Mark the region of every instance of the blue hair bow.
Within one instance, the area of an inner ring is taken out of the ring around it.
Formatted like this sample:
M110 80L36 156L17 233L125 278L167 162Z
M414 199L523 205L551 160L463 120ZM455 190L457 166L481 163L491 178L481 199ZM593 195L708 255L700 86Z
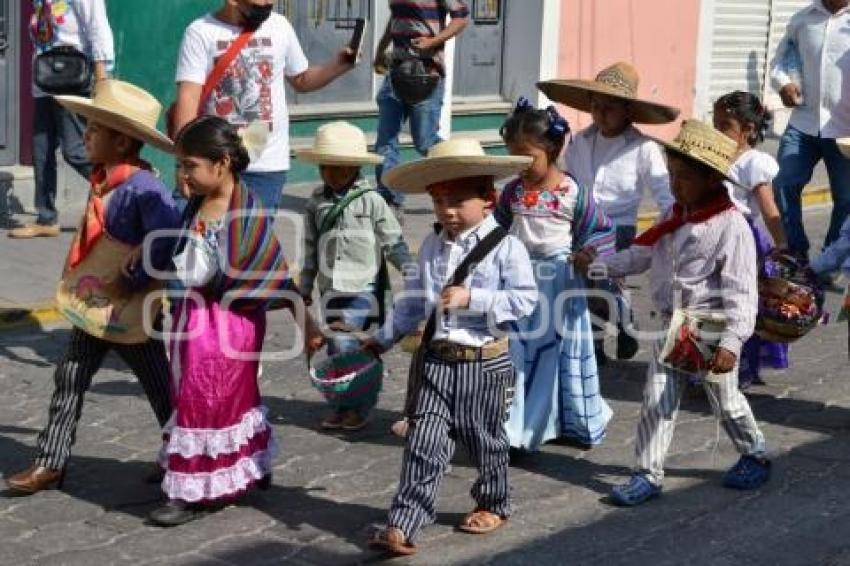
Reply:
M570 131L570 127L568 122L557 110L552 104L544 110L548 123L547 136L556 140L562 140ZM514 110L514 114L537 111L527 97L522 96L518 99Z
M527 111L531 111L535 110L534 106L531 103L527 97L521 96L517 101L514 111L514 113L519 113Z
M550 105L545 109L549 119L549 128L548 132L550 136L560 139L566 136L570 131L570 127L568 122L557 110L554 105Z

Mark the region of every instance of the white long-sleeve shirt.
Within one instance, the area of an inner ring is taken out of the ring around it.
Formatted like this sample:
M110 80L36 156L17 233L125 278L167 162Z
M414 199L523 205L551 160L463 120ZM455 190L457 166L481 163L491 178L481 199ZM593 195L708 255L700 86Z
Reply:
M40 2L34 1L35 8L31 23L31 37L37 55L57 46L70 46L88 55L93 61L106 63L107 69L111 70L115 58L113 33L108 21L105 0L72 0L64 2L54 2L52 6L52 33L47 37L37 37L33 34ZM47 96L33 84L33 97Z
M490 253L474 266L463 285L470 290L469 306L465 309L441 312L436 319L434 339L447 341L467 346L480 347L494 340L494 327L503 328L506 324L532 314L538 300L538 292L531 261L523 243L513 235L507 235ZM427 236L420 249L416 269L409 269L405 276L405 291L395 301L392 315L376 337L386 349L412 331L438 307L443 289L462 261L499 224L491 214L479 225L460 234L454 239L449 238L445 231Z
M592 125L574 136L568 146L565 157L566 168L581 185L591 190L595 200L616 225L636 226L639 207L645 190L650 190L660 210L666 210L675 202L670 192L669 175L660 146L634 127L630 127L622 134L614 138L602 138L596 126Z
M836 138L850 135L850 32L850 6L832 14L824 6L822 0L814 0L811 5L799 11L791 18L783 38L778 45L776 55L771 66L771 78L774 87L778 90L792 81L783 64L788 49L798 48L802 66L802 88L803 104L793 109L789 124L807 135Z
M729 209L701 223L688 223L672 233L664 236L652 247L635 245L614 255L598 259L597 263L605 264L609 276L616 277L639 274L649 270L651 297L656 307L665 315L670 316L677 307L699 311L721 313L726 317L727 324L719 345L738 356L743 344L754 332L758 305L756 249L751 230L743 215L737 209Z

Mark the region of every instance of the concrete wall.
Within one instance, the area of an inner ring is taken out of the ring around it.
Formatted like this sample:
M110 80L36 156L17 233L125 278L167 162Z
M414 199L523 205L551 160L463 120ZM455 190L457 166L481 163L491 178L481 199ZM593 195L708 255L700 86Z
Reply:
M689 117L693 111L700 13L700 0L562 0L560 17L561 27L558 68L558 78L593 78L599 70L617 61L626 61L635 65L641 76L639 91L640 97L677 106L682 109L682 117ZM567 116L575 131L590 124L590 116L567 109ZM642 126L643 131L657 135L673 135L678 126L674 124L660 127Z

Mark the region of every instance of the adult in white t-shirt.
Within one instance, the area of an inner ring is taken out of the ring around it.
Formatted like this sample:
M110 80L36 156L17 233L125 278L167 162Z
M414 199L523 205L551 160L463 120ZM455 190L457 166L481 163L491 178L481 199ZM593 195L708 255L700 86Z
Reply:
M217 115L246 130L245 140L252 157L251 164L240 180L260 198L264 207L270 210L277 209L290 164L289 127L284 78L298 92L309 92L320 89L353 67L355 58L349 49L341 50L336 58L319 67L309 65L290 22L283 15L273 12L273 0L226 0L221 8L194 21L185 31L180 49L176 72L177 94L174 122L177 131L201 113ZM199 109L203 85L218 59L245 28L255 30L251 39L232 62L203 107Z
M8 235L15 238L50 237L59 235L58 212L55 205L57 191L57 172L56 149L61 147L63 159L87 180L91 172L91 165L86 155L83 139L85 121L60 105L49 95L33 84L32 91L34 97L33 126L33 163L34 167L36 222L11 230ZM92 60L95 81L106 78L108 68L114 61L113 35L108 20L104 0L67 0L63 2L48 2L44 0L33 0L33 13L30 24L30 35L37 55L59 46L72 47L85 54Z

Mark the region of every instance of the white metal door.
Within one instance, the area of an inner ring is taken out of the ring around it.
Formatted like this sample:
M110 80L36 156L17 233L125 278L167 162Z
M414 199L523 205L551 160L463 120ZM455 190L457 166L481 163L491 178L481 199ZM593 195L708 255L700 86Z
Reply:
M795 13L811 4L811 0L771 0L771 9L767 60L769 65L775 55L777 47L784 35L787 26L791 18ZM770 106L780 106L781 103L777 94L771 87L768 73L765 79L765 84L763 93Z
M467 3L470 9L469 24L456 41L453 93L457 98L476 99L503 99L501 94L504 40L505 0L469 0Z
M758 94L763 93L768 57L768 41L771 19L771 0L715 0L713 18L709 79L709 105L722 95L734 90L740 90Z
M332 86L312 93L300 94L288 89L287 98L295 105L330 103L370 102L372 98L372 82L373 36L375 25L371 0L277 0L278 8L291 22L308 61L314 64L320 64L335 56L338 51L348 44L352 34L355 18L365 18L368 23L359 65L335 81Z

